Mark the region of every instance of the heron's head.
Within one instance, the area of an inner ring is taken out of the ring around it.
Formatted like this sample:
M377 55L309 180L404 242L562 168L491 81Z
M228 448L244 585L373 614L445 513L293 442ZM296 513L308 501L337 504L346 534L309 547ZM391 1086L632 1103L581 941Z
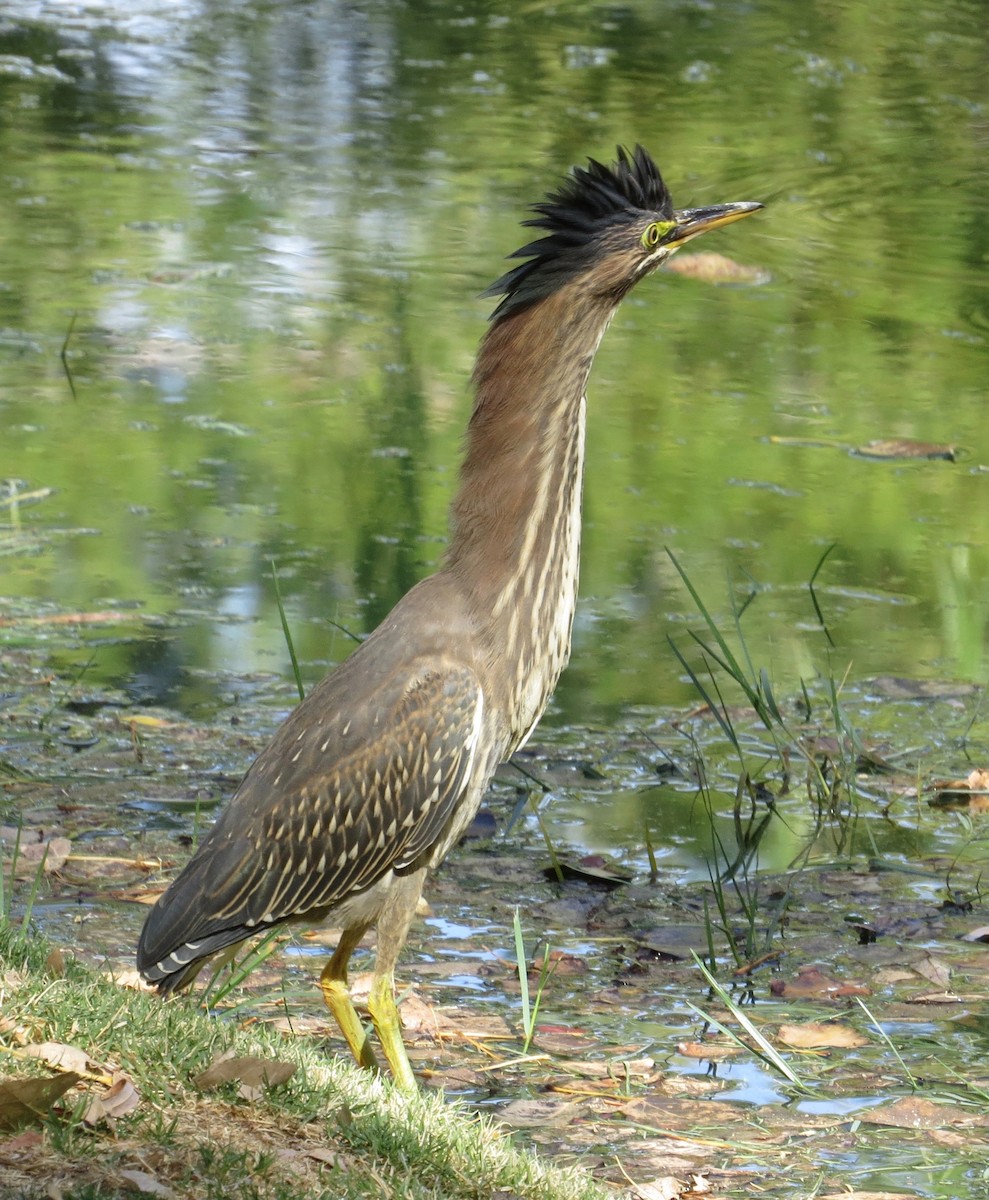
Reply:
M538 215L523 223L548 232L509 256L528 260L506 273L482 294L504 296L492 316L499 318L516 312L572 283L582 294L613 307L637 281L658 267L690 239L763 208L759 202L739 202L677 210L653 160L640 145L631 153L619 146L616 163L607 166L590 158L586 168L575 167L562 186L533 208Z

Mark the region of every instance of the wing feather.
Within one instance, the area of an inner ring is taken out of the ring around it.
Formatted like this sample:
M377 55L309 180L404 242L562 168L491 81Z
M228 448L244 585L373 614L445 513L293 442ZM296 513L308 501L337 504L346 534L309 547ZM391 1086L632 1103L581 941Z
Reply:
M442 836L469 782L481 729L483 698L476 675L465 667L449 667L416 673L391 703L379 703L364 721L336 715L330 724L311 721L300 706L258 760L196 854L149 916L139 946L139 967L152 978L162 978L193 961L272 925L330 908L371 886L388 871L408 866L430 851Z

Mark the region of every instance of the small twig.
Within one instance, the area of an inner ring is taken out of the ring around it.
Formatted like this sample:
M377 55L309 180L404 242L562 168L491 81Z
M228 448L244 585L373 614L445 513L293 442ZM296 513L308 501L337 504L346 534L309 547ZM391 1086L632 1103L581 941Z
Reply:
M73 312L72 316L61 347L60 354L61 363L69 385L73 400L77 400L77 394L67 356L67 351L77 317L77 313Z

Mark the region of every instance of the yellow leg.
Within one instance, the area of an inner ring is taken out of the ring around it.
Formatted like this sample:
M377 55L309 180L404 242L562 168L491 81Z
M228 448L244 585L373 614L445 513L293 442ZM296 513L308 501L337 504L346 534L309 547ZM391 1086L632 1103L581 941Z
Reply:
M406 875L396 875L393 879L377 921L377 949L375 969L368 1004L371 1018L397 1087L406 1092L415 1091L417 1087L402 1036L401 1022L394 996L394 967L414 917L426 875L426 869L422 868Z
M321 974L320 984L324 999L342 1033L355 1059L360 1066L376 1071L378 1066L368 1035L351 999L347 985L347 969L350 956L365 932L365 928L355 928L344 932L334 953Z
M391 1069L395 1084L402 1091L413 1092L418 1089L407 1054L402 1035L401 1020L394 998L394 983L392 971L380 974L375 974L369 995L368 1006L372 1021L386 1059Z

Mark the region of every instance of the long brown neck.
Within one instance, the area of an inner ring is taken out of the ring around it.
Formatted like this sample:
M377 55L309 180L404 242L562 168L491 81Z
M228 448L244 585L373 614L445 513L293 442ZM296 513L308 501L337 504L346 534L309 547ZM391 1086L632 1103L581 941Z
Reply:
M466 594L479 631L486 635L506 676L495 690L507 699L514 741L523 739L539 717L568 658L577 586L585 416L583 394L594 355L614 310L610 305L579 298L565 287L552 296L493 324L482 342L474 372L475 398L458 492L452 507L452 530L446 565Z

